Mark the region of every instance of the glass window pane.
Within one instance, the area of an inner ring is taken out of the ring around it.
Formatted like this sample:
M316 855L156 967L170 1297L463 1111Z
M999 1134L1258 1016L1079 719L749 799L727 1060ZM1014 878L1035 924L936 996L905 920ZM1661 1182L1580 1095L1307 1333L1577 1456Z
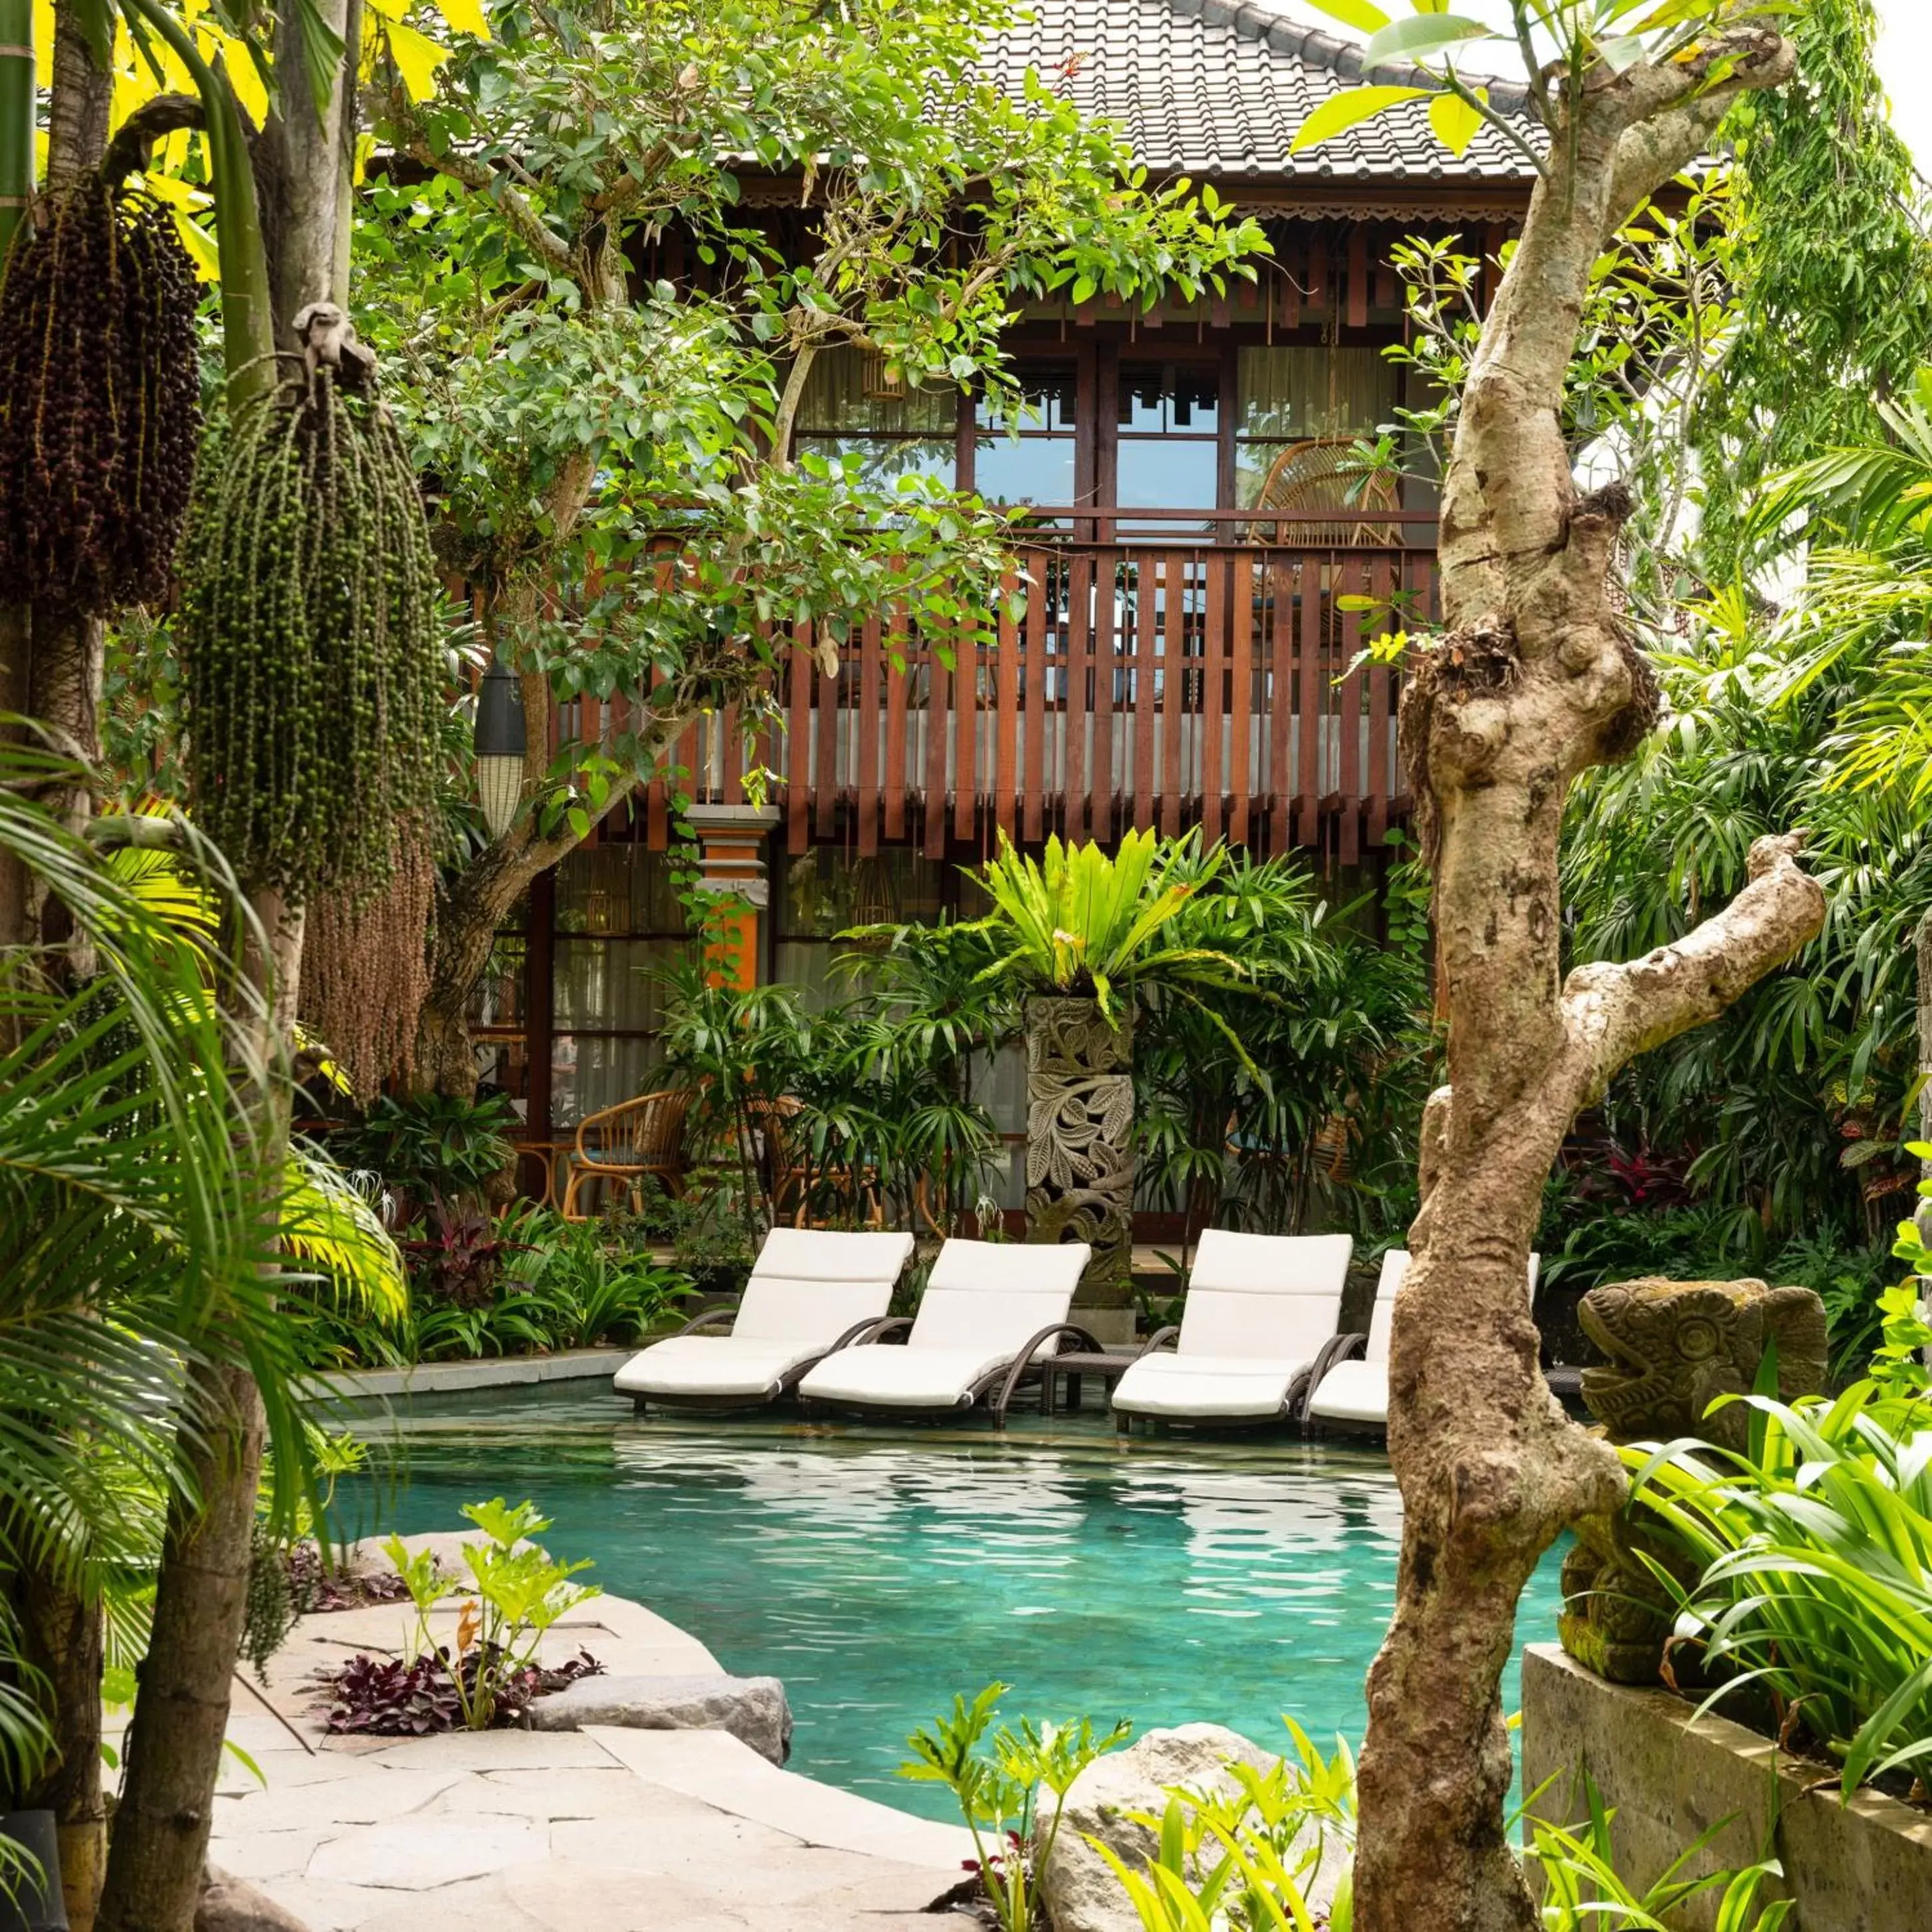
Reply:
M1251 347L1238 351L1239 435L1288 439L1368 432L1388 419L1395 400L1396 370L1374 348Z
M954 484L956 468L956 444L950 434L944 441L907 439L874 439L856 436L835 436L801 434L796 440L800 451L812 450L827 458L840 458L861 483L871 487L890 487L899 477L916 475L933 478L949 488Z
M555 926L557 932L575 934L681 934L686 928L685 913L676 896L666 856L638 843L612 842L587 849L580 848L567 854L556 869Z
M552 1108L554 1124L560 1129L574 1127L584 1116L652 1090L652 1075L662 1056L656 1040L601 1038L559 1034L554 1039L552 1059Z
M604 1030L655 1030L660 1024L664 991L656 975L685 956L686 942L671 940L599 940L559 938L552 970L555 1024L560 1029L584 1028Z
M1211 368L1123 364L1120 373L1118 419L1123 433L1146 434L1211 434L1218 428L1219 371Z
M883 362L855 346L840 346L820 350L808 374L796 424L799 430L837 434L866 431L951 436L958 420L958 392L953 389L908 389L897 397L884 394Z
M1216 443L1179 440L1129 441L1124 438L1118 446L1116 500L1124 508L1214 508L1217 501L1218 450Z
M521 937L507 937L500 932L492 946L484 974L471 994L466 1010L472 1028L522 1028L526 1023L526 943Z
M940 912L944 876L941 867L909 847L889 847L870 858L855 859L838 848L819 845L790 860L773 898L779 941L824 940L854 925L897 921L934 922Z
M1072 438L1026 437L1017 442L1004 437L981 438L975 446L975 488L988 503L1033 503L1054 507L1070 506L1076 501L1076 444Z
M478 1098L496 1094L508 1096L519 1121L527 1123L529 1117L529 1068L527 1043L522 1039L498 1039L476 1041L472 1047L477 1069Z
M1018 373L1023 392L1017 407L1011 406L1006 394L979 395L975 402L975 422L980 428L1007 428L1016 419L1022 430L1072 434L1076 428L1077 382L1072 372L1042 374L1024 370Z

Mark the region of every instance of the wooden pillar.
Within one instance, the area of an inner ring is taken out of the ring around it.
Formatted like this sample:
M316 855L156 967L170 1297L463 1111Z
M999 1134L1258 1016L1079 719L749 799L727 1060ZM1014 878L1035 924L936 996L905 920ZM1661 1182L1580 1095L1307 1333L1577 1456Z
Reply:
M758 983L760 923L770 898L765 853L766 836L780 821L778 808L742 805L698 805L690 808L686 819L700 842L700 890L720 897L718 936L709 955L713 984L748 991Z

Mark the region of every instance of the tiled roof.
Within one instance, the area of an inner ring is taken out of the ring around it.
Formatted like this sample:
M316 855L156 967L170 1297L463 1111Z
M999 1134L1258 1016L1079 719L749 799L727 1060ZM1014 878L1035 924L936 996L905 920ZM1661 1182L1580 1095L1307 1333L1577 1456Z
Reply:
M1426 101L1412 101L1306 151L1290 152L1293 135L1317 105L1364 80L1360 45L1290 20L1260 0L1029 0L1033 19L1006 30L988 46L983 64L988 79L1017 98L1030 65L1055 92L1091 115L1108 116L1120 125L1140 161L1154 172L1319 184L1530 181L1528 160L1496 130L1485 127L1459 160L1429 133ZM1521 83L1489 82L1492 104L1531 128ZM1367 78L1378 84L1430 84L1407 64L1376 69Z

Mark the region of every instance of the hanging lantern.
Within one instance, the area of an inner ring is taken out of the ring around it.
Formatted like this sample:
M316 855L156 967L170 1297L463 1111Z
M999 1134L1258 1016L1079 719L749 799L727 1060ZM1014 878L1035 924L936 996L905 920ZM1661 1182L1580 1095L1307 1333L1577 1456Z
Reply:
M514 820L520 800L526 740L526 722L518 679L494 655L482 682L475 723L474 742L479 800L484 817L493 839L502 838Z
M870 350L864 352L862 374L862 389L865 398L873 400L903 400L908 392L902 372L890 367L883 352Z

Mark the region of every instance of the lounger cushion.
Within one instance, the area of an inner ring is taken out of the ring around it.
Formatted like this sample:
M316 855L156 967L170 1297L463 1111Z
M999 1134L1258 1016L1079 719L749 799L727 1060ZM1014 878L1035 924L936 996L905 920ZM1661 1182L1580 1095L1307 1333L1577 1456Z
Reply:
M730 1330L734 1339L807 1345L805 1353L822 1353L856 1323L886 1315L896 1280L914 1244L910 1234L855 1233L776 1228L768 1232Z
M1011 1361L1016 1351L968 1346L946 1348L868 1344L851 1347L830 1355L802 1379L798 1392L808 1400L910 1408L946 1408L964 1406L975 1383Z
M954 1239L946 1241L935 1262L907 1343L910 1351L957 1350L1012 1357L1041 1330L1066 1322L1073 1294L1091 1251L1087 1244L991 1244Z
M1282 1414L1292 1385L1310 1366L1308 1359L1271 1361L1240 1356L1191 1355L1160 1352L1142 1358L1124 1373L1112 1397L1114 1410L1132 1414L1172 1418L1270 1418Z
M1386 1426L1389 1397L1388 1366L1385 1359L1380 1360L1349 1360L1334 1365L1324 1376L1310 1404L1310 1413L1327 1420Z
M1201 1237L1184 1306L1178 1351L1183 1358L1262 1358L1269 1360L1306 1363L1335 1331L1353 1243L1348 1235L1288 1238L1250 1235L1214 1229Z
M670 1337L642 1350L617 1372L614 1385L620 1393L666 1398L715 1396L722 1398L775 1395L785 1374L823 1352L817 1344L748 1340L738 1336L691 1335Z

